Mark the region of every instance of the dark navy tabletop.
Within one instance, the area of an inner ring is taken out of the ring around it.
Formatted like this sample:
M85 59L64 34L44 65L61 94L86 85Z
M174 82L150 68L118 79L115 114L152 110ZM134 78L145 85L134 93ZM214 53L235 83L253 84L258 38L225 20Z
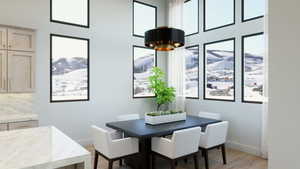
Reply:
M196 116L187 116L186 120L185 121L181 121L163 124L153 125L145 124L145 120L144 119L134 120L125 121L113 122L107 123L106 126L123 132L128 136L142 138L148 138L158 136L162 136L172 134L174 131L188 128L197 127L205 127L210 124L220 122L222 121L218 120L203 118Z

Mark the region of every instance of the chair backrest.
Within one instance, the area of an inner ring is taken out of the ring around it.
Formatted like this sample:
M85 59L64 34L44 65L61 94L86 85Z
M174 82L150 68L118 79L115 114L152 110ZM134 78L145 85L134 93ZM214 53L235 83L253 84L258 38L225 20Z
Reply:
M192 128L181 130L179 130L174 132L172 137L174 156L176 158L180 157L197 152L198 151L199 143L201 128L199 127L194 127L196 128Z
M201 147L210 148L219 145L223 144L227 141L226 140L228 129L228 125L229 125L227 121L223 121L223 122L216 123L208 125L206 128L205 135L201 137L202 142L202 144L200 140L200 145Z
M110 144L112 140L110 135L108 131L106 130L93 125L94 126L91 126L92 131L93 143L96 150L102 154L106 156L109 156L110 152Z
M140 119L140 118L139 114L125 114L127 115L123 115L117 116L117 121L122 121L135 120Z
M221 120L221 115L218 113L204 112L199 112L198 116L200 117L212 119L219 120Z

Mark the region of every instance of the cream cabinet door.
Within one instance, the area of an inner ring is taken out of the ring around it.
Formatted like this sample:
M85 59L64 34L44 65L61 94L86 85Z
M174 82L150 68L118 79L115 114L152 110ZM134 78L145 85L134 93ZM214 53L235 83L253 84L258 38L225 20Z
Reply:
M0 28L0 50L3 49L7 49L7 28L1 27Z
M8 37L7 35L8 41L8 50L21 51L34 51L35 45L35 35L34 31L19 29L13 29L9 28L8 31Z
M5 92L7 92L7 82L8 84L7 79L7 51L3 50L0 50L0 93Z
M4 131L8 130L8 124L4 123L0 123L0 131Z
M34 53L30 52L20 52L10 51L9 50L7 59L8 61L8 92L14 93L23 92L33 92L35 86L34 83L35 73L34 64L34 60L35 58Z
M31 128L38 127L38 121L32 120L34 121L30 121L18 122L8 123L8 130L12 130L21 129Z

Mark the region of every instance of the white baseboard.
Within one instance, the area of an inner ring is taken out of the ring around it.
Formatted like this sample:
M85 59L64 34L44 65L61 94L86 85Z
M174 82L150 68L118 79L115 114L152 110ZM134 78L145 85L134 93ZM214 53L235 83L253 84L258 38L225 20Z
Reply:
M261 154L260 149L256 147L243 144L238 143L233 141L228 141L226 144L227 147L238 150L244 152L257 156L260 156Z

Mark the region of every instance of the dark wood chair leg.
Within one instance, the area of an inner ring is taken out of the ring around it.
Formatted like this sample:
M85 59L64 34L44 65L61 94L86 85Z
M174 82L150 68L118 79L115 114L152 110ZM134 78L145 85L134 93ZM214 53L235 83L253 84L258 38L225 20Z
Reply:
M120 159L119 162L119 166L122 166L123 164L122 159Z
M197 152L194 156L194 161L195 169L199 169L199 162L198 155Z
M205 168L208 169L209 169L209 165L208 156L208 150L207 149L203 149L204 156L205 162Z
M113 161L111 160L109 160L109 168L108 166L109 169L113 169Z
M176 160L170 160L171 168L171 169L175 169L177 167L175 166Z
M179 161L175 160L175 166L178 166L178 162Z
M94 169L97 169L98 161L99 153L98 155L97 151L95 151L94 164Z
M185 165L186 164L188 163L188 158L184 158Z
M202 158L203 157L205 157L204 149L201 149Z
M226 155L226 151L225 144L224 144L220 147L222 148L222 152L223 162L224 165L227 164Z
M151 164L152 169L155 169L155 155L153 154L152 153L151 158L152 166Z

